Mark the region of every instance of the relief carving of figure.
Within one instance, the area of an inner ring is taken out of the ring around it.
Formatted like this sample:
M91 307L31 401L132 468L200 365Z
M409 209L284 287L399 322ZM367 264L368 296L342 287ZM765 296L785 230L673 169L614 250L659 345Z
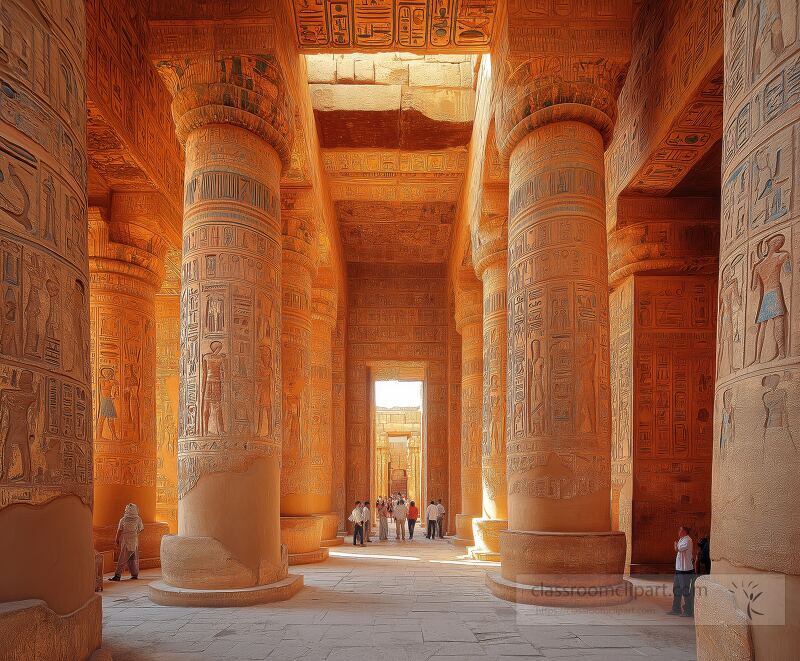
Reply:
M40 284L36 276L32 276L30 280L28 296L25 311L25 333L24 350L26 354L34 356L39 356L41 352L40 350L41 338L40 323L41 311Z
M0 208L22 225L25 229L32 231L33 227L29 218L30 204L30 196L21 179L17 174L13 165L8 162L6 175L0 167Z
M780 432L792 445L793 449L797 452L797 447L792 436L788 416L789 411L788 400L788 394L785 389L779 388L781 378L779 374L770 374L763 377L761 385L767 389L762 396L762 400L765 411L763 438L765 442L769 432Z
M2 311L2 331L0 331L0 349L4 354L15 356L18 354L17 334L18 314L18 308L15 289L8 287L5 292Z
M260 369L262 379L259 383L258 403L259 405L257 435L271 435L273 427L272 414L274 379L274 371L272 363L272 352L270 346L266 345L262 345L260 359L261 364Z
M57 339L61 324L60 317L60 310L57 299L60 292L60 288L58 282L49 278L45 283L45 288L47 291L49 298L48 314L45 325L45 336L50 339Z
M726 389L723 394L719 443L720 451L724 454L728 446L733 444L735 436L734 407L733 409L733 393L732 389Z
M72 349L69 353L70 361L66 369L74 375L79 365L83 365L84 378L88 378L89 362L81 359L89 355L89 335L86 331L85 298L85 288L83 282L75 279L71 303L69 307L73 336Z
M35 410L39 397L38 389L34 387L32 371L22 370L19 374L19 380L16 389L6 389L0 390L0 421L5 420L7 429L3 445L3 465L0 471L0 481L11 481L11 471L15 447L20 452L22 474L16 479L26 482L31 482L31 445L34 438L35 430L31 428L31 412Z
M224 316L224 302L222 298L218 297L212 297L207 300L206 307L206 325L207 331L211 333L223 331L225 323Z
M500 392L497 375L492 375L489 390L489 409L490 413L489 422L489 455L498 456L502 450L501 445L504 433L503 426L503 417L501 410L504 394Z
M56 219L56 190L51 176L48 176L43 185L46 199L45 206L45 224L43 238L47 240L54 241L54 235Z
M593 338L586 338L581 345L576 359L577 375L577 396L576 401L578 408L578 431L588 433L593 432L595 428L595 414L596 410L595 391L595 367L596 363L595 344Z
M544 360L541 354L541 344L539 339L533 339L530 344L530 355L528 361L528 408L530 412L529 427L529 434L536 435L543 433L544 407Z
M763 210L759 212L753 220L753 225L774 221L787 214L788 209L782 198L783 192L782 186L787 178L779 179L782 165L781 161L782 149L776 149L774 155L770 155L766 148L757 151L755 155L755 184L756 201L763 203Z
M140 381L136 365L132 364L127 364L127 373L125 381L125 389L127 397L128 409L128 421L134 425L137 430L139 427L139 399Z
M754 80L778 58L784 50L785 46L784 42L781 4L781 0L756 0L755 14L757 18L757 28L753 56L753 76Z
M722 287L719 296L718 344L719 348L717 368L718 374L722 375L723 358L727 356L726 364L729 374L740 369L734 364L733 349L733 343L740 343L740 337L737 312L741 309L743 302L741 294L739 281L734 272L735 262L725 267L722 273Z
M213 412L217 434L225 434L225 428L222 404L223 396L223 386L226 376L226 366L227 356L222 351L222 343L218 341L211 341L210 346L210 351L202 355L202 380L201 384L203 435L208 435L210 431L209 424Z
M99 391L99 403L97 439L103 439L105 425L108 424L114 441L118 440L118 436L116 424L118 414L117 412L116 401L119 396L119 383L115 376L115 370L111 367L105 367L100 369L100 377L98 381Z
M771 324L776 345L776 358L786 358L786 322L787 310L781 278L782 273L792 273L791 255L786 251L781 250L785 241L784 235L776 234L759 243L758 252L760 259L753 268L751 283L751 290L760 290L760 301L756 321L757 333L755 354L750 364L762 362L762 353L767 327Z
M302 401L302 395L304 388L304 379L302 365L302 358L297 349L287 350L284 389L284 415L286 427L285 437L289 442L288 447L297 453L301 451L300 445L301 417L303 412Z

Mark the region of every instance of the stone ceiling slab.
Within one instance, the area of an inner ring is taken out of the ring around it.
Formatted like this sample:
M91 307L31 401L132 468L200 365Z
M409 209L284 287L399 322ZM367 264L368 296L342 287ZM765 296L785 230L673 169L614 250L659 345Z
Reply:
M497 0L372 0L368 2L345 2L338 0L292 0L295 30L299 48L306 53L331 52L417 51L430 53L441 52L487 52L491 43L496 23Z

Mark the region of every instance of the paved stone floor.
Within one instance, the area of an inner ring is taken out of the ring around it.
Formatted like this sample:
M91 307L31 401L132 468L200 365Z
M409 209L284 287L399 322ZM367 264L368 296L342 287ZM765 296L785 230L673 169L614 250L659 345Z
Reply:
M159 577L159 570L143 571L139 580L104 584L104 645L117 661L155 661L291 659L338 661L414 661L426 659L510 659L550 657L565 659L695 659L695 641L692 621L665 615L669 597L646 595L623 607L590 611L519 606L495 599L484 585L484 571L497 567L496 563L477 563L458 558L461 551L444 541L430 542L423 537L410 542L372 543L363 548L350 545L333 548L329 562L290 568L292 572L305 574L305 589L291 601L246 608L177 608L154 605L147 597L147 583ZM666 586L636 581L637 587L650 590Z

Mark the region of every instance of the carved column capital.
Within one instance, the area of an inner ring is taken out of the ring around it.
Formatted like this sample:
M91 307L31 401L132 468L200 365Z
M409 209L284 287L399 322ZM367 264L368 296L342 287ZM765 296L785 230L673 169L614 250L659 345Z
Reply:
M164 259L169 245L154 233L150 237L138 227L135 232L122 218L119 222L105 220L104 211L97 207L90 207L88 214L89 225L88 242L89 269L91 282L94 287L100 274L114 274L139 281L145 287L153 290L153 296L160 287L164 276Z
M281 191L281 216L283 229L282 236L283 258L284 263L296 265L306 269L311 273L315 273L319 259L317 224L314 219L312 189L288 189Z
M550 10L531 7L529 3L512 3L507 16L507 29L492 60L493 75L497 84L496 132L499 151L507 157L524 135L545 124L563 121L577 121L591 125L601 133L606 145L610 141L617 114L616 98L623 84L630 56L630 35L632 8L631 0L615 0L611 3L587 3L583 11L571 10L566 16L556 7Z
M463 333L464 328L469 325L474 325L479 326L482 322L482 311L483 307L482 298L482 287L461 288L457 293L455 303L455 315L456 327L459 333Z
M293 103L277 58L274 54L223 54L212 52L193 54L182 59L159 62L159 71L173 93L172 112L178 138L183 144L193 130L212 124L232 124L243 128L261 137L273 147L286 167L290 162L293 133Z
M628 276L643 272L678 273L715 273L718 267L718 256L716 252L720 240L719 207L715 200L692 198L690 203L677 199L668 198L643 200L639 198L620 199L618 212L628 222L608 235L609 281L611 287L616 288Z
M484 214L478 226L472 235L472 251L474 268L478 277L483 279L485 272L492 267L500 267L505 271L507 263L508 229L507 214Z

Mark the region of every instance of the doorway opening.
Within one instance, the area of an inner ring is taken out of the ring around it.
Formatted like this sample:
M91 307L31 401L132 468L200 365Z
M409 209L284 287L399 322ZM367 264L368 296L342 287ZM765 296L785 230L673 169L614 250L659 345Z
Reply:
M373 494L377 497L400 497L420 503L423 496L424 480L423 445L423 382L419 380L376 380L374 387L374 416L373 420L375 460Z

